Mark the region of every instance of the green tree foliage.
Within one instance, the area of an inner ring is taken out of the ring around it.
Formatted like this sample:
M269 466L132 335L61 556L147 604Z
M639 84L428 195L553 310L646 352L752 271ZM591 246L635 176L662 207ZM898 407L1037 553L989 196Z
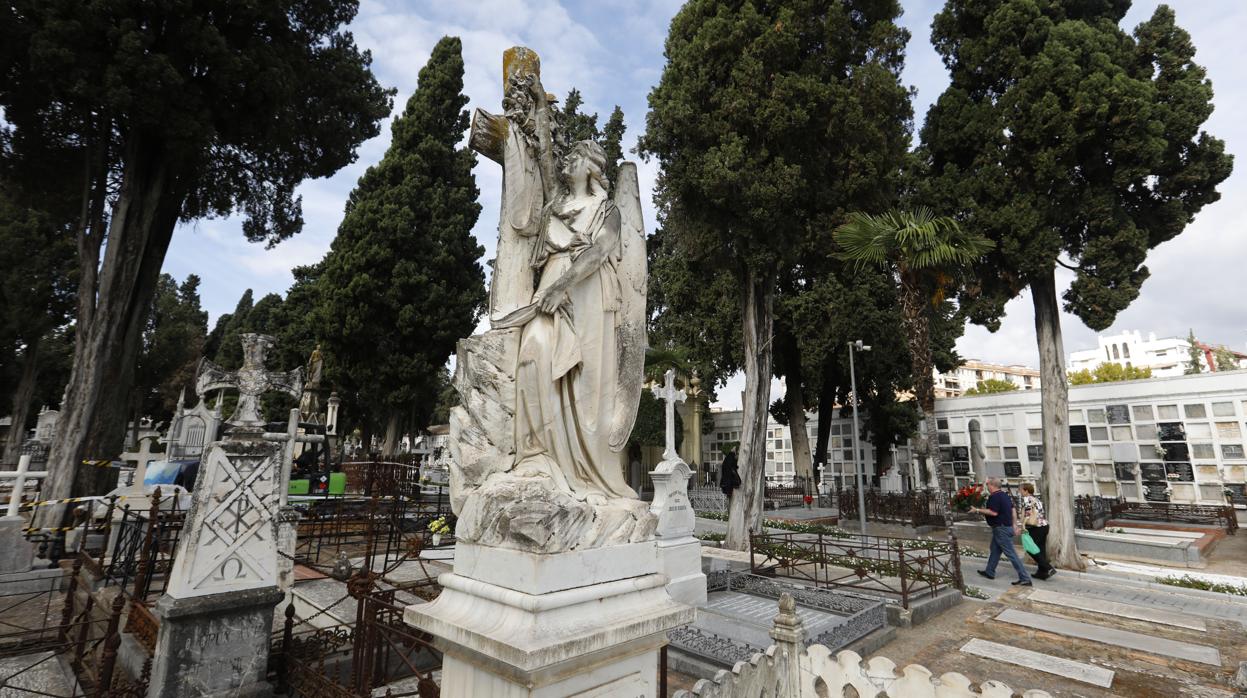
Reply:
M966 396L996 394L1018 390L1018 385L1008 380L989 378L978 381L977 385L966 390L963 394ZM1074 379L1074 374L1071 374L1071 384L1079 384Z
M13 421L8 440L3 449L3 462L16 463L27 425L32 415L31 405L39 386L48 340L69 322L72 315L76 285L72 276L74 250L72 232L73 213L63 197L38 196L10 178L13 163L5 151L6 139L0 137L0 164L6 166L0 172L0 267L5 271L0 280L0 336L4 343L0 350L0 371L8 385L5 394L10 395L9 414ZM50 404L59 404L59 393Z
M1173 11L1163 5L1131 34L1119 27L1130 3L1071 0L948 0L933 22L932 40L952 79L929 113L921 135L929 174L923 186L926 201L998 243L977 271L978 282L963 294L971 319L995 328L1005 302L1028 287L1034 304L1044 398L1044 462L1050 518L1049 555L1057 564L1082 569L1073 538L1072 506L1065 499L1073 490L1068 434L1062 423L1069 408L1054 268L1060 263L1076 272L1063 306L1094 329L1104 329L1135 299L1149 271L1144 263L1149 250L1179 234L1203 206L1218 199L1216 186L1230 174L1231 160L1221 141L1199 130L1212 111L1212 89L1203 68L1196 64L1190 36L1175 24Z
M420 401L427 404L425 419L434 410L439 390L438 379L459 338L471 334L486 296L483 271L477 260L484 253L470 233L480 212L472 169L476 156L466 147L458 147L468 125L460 39L447 36L437 43L403 112L392 124L392 142L384 158L363 175L348 201L344 219L320 270L317 318L329 367L355 401L395 432L400 418Z
M1142 368L1107 362L1102 362L1093 369L1083 369L1069 373L1069 385L1083 385L1097 383L1104 383L1143 379L1152 377L1152 372L1150 368Z
M320 272L320 264L296 267L291 271L295 281L288 290L283 302L275 310L269 331L277 339L277 352L273 359L273 366L284 371L305 364L318 344L319 333L315 318L315 314L319 299L317 282ZM323 380L333 383L333 366L326 365Z
M665 403L656 397L648 390L643 390L641 396L634 426L629 441L629 451L635 453L637 447L648 447L661 448L665 446L666 433L665 428ZM678 410L675 411L675 438L677 449L682 445L683 433L683 421Z
M1239 360L1233 351L1224 346L1218 346L1213 350L1216 368L1217 371L1231 371L1240 369Z
M618 169L624 158L622 143L626 130L622 109L616 105L602 131L602 143L606 158L606 166L604 170L604 174L613 187L617 179Z
M1187 340L1188 348L1188 358L1184 370L1184 374L1189 375L1198 374L1203 371L1204 352L1194 333L1192 328L1189 332Z
M156 421L168 421L183 389L187 389L193 396L195 372L202 354L207 333L207 313L201 308L198 290L200 278L192 273L180 286L171 275L162 274L149 312L136 374L132 418L136 424L140 416L150 416Z
M601 134L597 125L597 114L586 114L579 111L584 102L579 89L572 88L564 101L562 108L556 116L559 125L568 143L573 143L583 140L599 140Z
M254 307L253 291L247 288L240 298L232 313L221 315L205 343L205 351L209 352L214 362L226 369L238 369L242 363L241 335L249 331L249 317Z
M921 455L932 463L927 478L941 471L935 423L934 354L930 340L930 318L944 300L946 294L961 285L967 269L995 246L993 242L973 232L963 231L953 218L936 216L929 208L920 207L912 211L892 211L877 215L855 212L834 232L841 258L858 266L872 265L887 270L894 278L913 369L914 391L926 425L920 448Z
M378 121L389 113L390 97L369 72L370 58L342 28L356 16L357 0L295 1L219 0L204 8L171 2L126 3L17 0L0 6L0 104L19 144L53 141L77 153L78 166L61 174L84 190L77 230L80 271L74 375L69 383L43 494L54 499L68 495L83 458L116 454L123 438L125 411L116 409L130 393L148 309L176 223L213 215L244 214L243 232L249 240L275 242L295 234L302 226L301 203L294 190L305 178L328 176L354 159L357 145L378 133ZM80 491L97 487L97 472L83 470L75 485ZM42 518L59 517L64 507L53 507Z
M740 464L744 485L734 499L728 546L741 548L746 524L761 527L759 487L762 476L778 285L799 289L820 274L788 274L815 230L829 231L845 208L874 208L896 193L889 179L896 172L908 144L910 111L908 91L898 81L907 33L894 24L900 8L896 2L823 2L807 0L772 2L696 0L686 3L672 21L666 45L667 66L657 87L650 93L646 131L639 143L640 152L658 157L662 167L656 195L662 232L661 253L687 257L692 275L673 267L677 283L663 279L663 303L677 299L679 286L689 290L690 277L707 286L728 285L730 295L718 298L719 306L737 305L742 349L736 356L746 375L745 425ZM721 271L727 280L710 282L708 277ZM733 362L721 355L712 357L722 364Z

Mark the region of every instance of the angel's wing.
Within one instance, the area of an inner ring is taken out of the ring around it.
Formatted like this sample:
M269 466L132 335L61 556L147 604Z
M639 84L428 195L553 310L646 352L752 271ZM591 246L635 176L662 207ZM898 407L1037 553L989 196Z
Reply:
M620 306L617 312L616 341L619 355L615 406L608 445L615 452L622 450L627 443L635 421L642 388L646 347L647 257L636 165L631 161L620 165L614 196L614 201L620 213L621 237L616 268L620 284Z

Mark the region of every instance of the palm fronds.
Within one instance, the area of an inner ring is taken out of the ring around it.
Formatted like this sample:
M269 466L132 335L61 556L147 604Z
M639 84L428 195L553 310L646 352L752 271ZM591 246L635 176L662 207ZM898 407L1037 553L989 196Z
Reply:
M972 263L994 247L994 242L980 235L962 230L953 218L937 215L928 207L920 207L911 211L891 211L879 214L851 213L846 222L837 228L833 236L841 248L836 256L852 263L859 269L869 266L894 267L901 271L930 271L951 270Z

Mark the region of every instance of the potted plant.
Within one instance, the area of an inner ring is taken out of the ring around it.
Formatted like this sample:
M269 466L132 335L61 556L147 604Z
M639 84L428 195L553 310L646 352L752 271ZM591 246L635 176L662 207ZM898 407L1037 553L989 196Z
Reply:
M432 542L434 547L440 546L443 535L452 533L451 527L447 521L445 516L441 516L434 520L428 525L428 529L432 536Z

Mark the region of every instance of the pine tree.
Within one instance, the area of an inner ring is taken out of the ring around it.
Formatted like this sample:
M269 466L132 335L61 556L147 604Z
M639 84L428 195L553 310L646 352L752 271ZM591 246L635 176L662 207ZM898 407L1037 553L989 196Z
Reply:
M326 361L343 386L385 424L387 448L395 446L401 421L419 400L429 404L428 415L437 401L438 376L459 340L473 331L486 297L483 270L477 261L484 252L470 233L480 212L472 169L476 158L468 147L458 147L468 126L460 39L447 36L437 43L403 112L392 124L392 142L383 159L364 174L347 202L346 213L319 275L318 325L322 328Z
M1203 365L1204 355L1200 344L1196 338L1192 328L1189 332L1187 340L1188 346L1188 359L1184 370L1184 374L1189 375L1198 374L1203 371Z

